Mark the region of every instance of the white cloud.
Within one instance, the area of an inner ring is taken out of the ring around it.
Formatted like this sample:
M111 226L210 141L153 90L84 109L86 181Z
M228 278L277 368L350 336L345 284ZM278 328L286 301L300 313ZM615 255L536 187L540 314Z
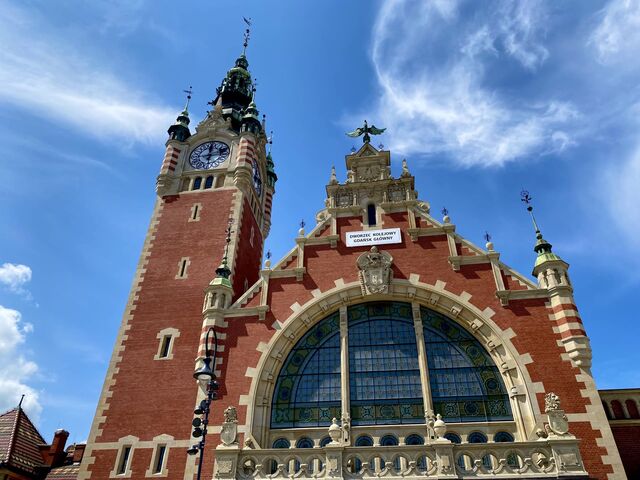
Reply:
M0 282L8 287L12 292L19 293L24 293L24 285L30 281L32 277L32 271L30 267L20 264L4 263L0 268Z
M36 422L42 409L37 391L26 384L38 370L37 365L23 356L18 348L25 342L25 336L33 330L32 324L22 322L21 315L18 311L0 306L0 410L4 411L16 406L22 394L26 395L23 405Z
M589 41L597 50L598 58L604 63L616 60L622 60L628 57L633 58L637 62L638 49L640 45L640 0L611 0L600 13L601 19L599 24L592 34Z
M507 98L501 91L486 86L487 66L484 62L487 57L494 62L499 55L502 62L517 62L525 72L534 72L550 55L540 40L544 35L544 10L538 2L525 5L505 2L478 21L472 14L462 19L459 13L463 6L458 2L418 2L410 0L398 0L384 3L379 12L373 31L372 59L381 91L379 102L367 116L388 127L388 140L393 149L405 155L427 155L444 154L461 166L499 166L528 156L560 151L574 144L569 123L579 117L571 103L550 98L545 101ZM444 56L438 49L443 38L450 44L452 38L461 38L459 51Z
M507 53L512 56L526 68L533 71L540 66L549 56L548 50L541 42L539 37L543 35L546 16L544 6L538 1L530 0L525 2L504 2L498 16L502 37L502 43Z
M164 106L147 101L142 93L136 91L123 80L101 66L106 62L96 62L89 54L81 55L82 47L66 45L61 39L47 33L42 21L36 15L31 16L15 7L5 6L0 14L0 43L3 47L0 51L0 101L29 111L36 115L69 125L78 130L98 138L111 139L116 138L128 142L154 143L162 140L166 129L175 116L174 112Z
M607 198L603 199L610 208L611 215L614 221L630 243L636 246L640 246L640 210L638 207L638 187L640 184L640 147L638 147L629 157L625 163L621 166L617 166L608 173L608 187L605 191Z

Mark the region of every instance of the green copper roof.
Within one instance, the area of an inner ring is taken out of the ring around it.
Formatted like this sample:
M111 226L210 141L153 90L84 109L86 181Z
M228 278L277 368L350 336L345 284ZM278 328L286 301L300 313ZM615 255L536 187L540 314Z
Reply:
M535 262L534 267L537 267L548 261L562 261L562 260L559 256L554 253L550 252L543 252L538 255Z

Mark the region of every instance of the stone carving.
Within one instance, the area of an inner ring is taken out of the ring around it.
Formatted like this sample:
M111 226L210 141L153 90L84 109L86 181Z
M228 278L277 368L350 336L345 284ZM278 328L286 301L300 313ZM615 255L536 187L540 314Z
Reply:
M551 411L560 410L560 400L559 396L552 392L545 395L545 413L549 413Z
M402 170L401 177L406 178L404 177L409 177L411 176L409 171L406 159L403 159L402 162Z
M560 436L564 436L569 434L569 426L568 419L564 411L560 407L560 400L559 396L552 392L545 395L545 413L547 414L549 423L545 425L547 436L551 436L555 435Z
M337 418L334 417L331 425L328 430L331 440L330 444L334 445L339 444L342 436L342 430L338 423Z
M357 180L363 182L372 181L380 179L381 174L379 166L373 165L375 166L370 166L357 169Z
M238 422L237 415L237 411L235 407L229 405L224 411L224 421L221 428L220 438L224 446L229 446L237 444L237 426Z
M359 276L363 295L370 294L388 293L389 288L392 278L392 271L391 267L393 260L392 256L386 252L379 252L377 246L372 246L370 251L360 255L357 260L357 266L359 270Z
M227 474L232 473L233 469L233 461L231 460L220 460L216 462L217 468L217 473L222 474Z

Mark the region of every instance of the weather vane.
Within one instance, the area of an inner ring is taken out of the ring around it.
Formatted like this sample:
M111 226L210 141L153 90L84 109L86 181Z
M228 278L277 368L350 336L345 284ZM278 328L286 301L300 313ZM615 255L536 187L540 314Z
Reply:
M247 18L243 16L243 21L246 23L247 27L244 34L243 53L244 56L246 53L246 49L248 45L250 37L250 28L252 24L252 22L251 18Z
M383 133L386 129L386 128L379 129L373 125L369 126L366 120L364 122L364 126L358 128L352 132L345 133L348 137L358 137L364 134L363 143L369 143L371 139L369 134L374 135L379 135Z
M267 143L269 144L269 148L268 153L271 153L271 150L273 142L273 134L274 136L273 129L270 133L269 137L267 139Z
M443 207L441 211L441 213L444 215L442 216L447 216L449 212L447 208L445 207Z
M306 224L304 220L303 218L300 222L300 228L303 229L306 225Z
M489 233L490 232L485 231L484 238L487 241L485 242L490 242L492 237L491 236Z
M539 234L540 232L537 222L533 213L533 207L531 204L532 200L531 196L527 190L523 189L520 194L521 198L521 201L527 205L527 211L530 213L536 233Z
M186 90L183 90L183 92L187 94L187 99L184 110L188 110L189 105L191 100L193 91L192 90L192 86L188 86L190 87Z
M272 254L270 250L267 250L266 254L266 258L269 260L272 256Z

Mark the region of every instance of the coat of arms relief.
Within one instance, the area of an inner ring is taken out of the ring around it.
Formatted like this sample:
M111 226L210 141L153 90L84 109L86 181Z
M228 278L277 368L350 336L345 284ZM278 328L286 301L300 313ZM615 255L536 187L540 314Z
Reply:
M357 266L359 270L359 276L363 295L372 294L388 293L393 273L391 268L393 261L392 257L389 253L379 251L376 246L372 246L369 252L366 252L360 255L357 260Z

